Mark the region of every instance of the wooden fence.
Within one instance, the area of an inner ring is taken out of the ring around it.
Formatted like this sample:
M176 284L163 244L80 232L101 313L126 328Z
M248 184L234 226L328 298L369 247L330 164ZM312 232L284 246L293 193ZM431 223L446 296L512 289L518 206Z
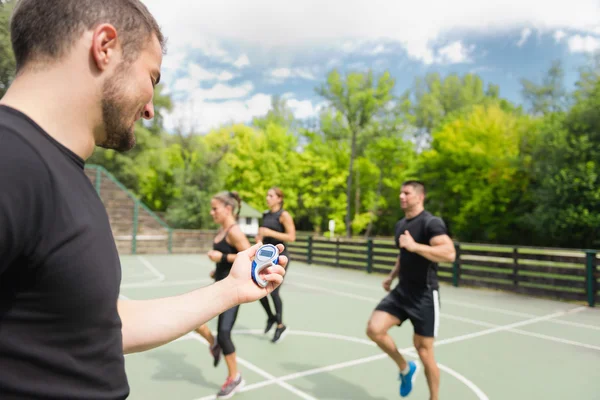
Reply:
M586 301L592 308L600 298L598 287L600 256L599 250L585 250L518 247L454 243L458 254L454 263L439 263L438 278L457 286L485 287L538 296L577 301ZM362 270L369 272L389 273L393 267L398 253L397 249L390 240L368 239L363 240L340 238L333 240L323 237L307 236L297 238L296 242L288 244L291 258L307 263Z

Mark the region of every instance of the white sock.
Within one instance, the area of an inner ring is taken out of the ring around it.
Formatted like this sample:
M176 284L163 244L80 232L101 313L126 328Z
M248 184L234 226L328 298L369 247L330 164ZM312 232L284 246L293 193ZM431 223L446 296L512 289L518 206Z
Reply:
M410 367L408 363L407 364L407 365L405 369L401 371L402 375L407 375L410 371Z

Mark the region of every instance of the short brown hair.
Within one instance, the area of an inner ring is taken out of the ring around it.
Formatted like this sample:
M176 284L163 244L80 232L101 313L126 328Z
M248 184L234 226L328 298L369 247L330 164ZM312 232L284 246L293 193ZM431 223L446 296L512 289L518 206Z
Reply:
M165 48L165 39L156 21L145 5L139 0L18 0L11 18L11 38L17 73L28 63L40 64L55 61L63 57L83 32L103 23L110 23L117 29L125 61L130 62L136 59L140 51L154 32L164 52Z
M412 186L415 190L415 191L419 192L424 195L426 195L426 191L425 186L423 182L418 180L407 180L402 183L402 187L407 186Z

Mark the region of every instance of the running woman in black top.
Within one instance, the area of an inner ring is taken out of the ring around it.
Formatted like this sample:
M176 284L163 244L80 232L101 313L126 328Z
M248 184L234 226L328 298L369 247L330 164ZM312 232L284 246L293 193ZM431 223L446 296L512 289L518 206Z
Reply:
M283 209L283 203L284 195L282 190L277 187L273 187L267 191L266 199L269 210L265 211L263 215L263 219L256 241L262 240L264 244L285 244L285 242L294 242L296 238L294 221L289 213ZM272 342L275 343L282 339L287 328L283 323L282 318L282 301L279 292L279 287L271 293L275 309L275 314L271 311L268 296L261 299L260 301L268 316L265 334L269 332L276 322L277 325ZM287 247L282 254L289 258ZM287 267L289 267L289 261Z
M208 252L208 257L217 264L214 273L214 280L220 281L226 278L229 274L237 253L251 247L250 242L237 223L241 206L241 200L237 192L222 192L215 195L211 200L211 215L215 223L221 226L213 242L213 250ZM231 332L239 311L239 305L231 308L218 316L217 343L223 353L229 374L216 398L228 398L244 386L244 381L238 371L235 347L231 339ZM217 362L215 359L215 367Z
M411 321L414 330L413 343L424 366L430 392L430 400L438 400L439 390L439 370L434 357L433 347L439 324L439 287L437 279L437 262L453 262L455 258L454 244L448 235L444 222L424 209L425 189L423 183L416 181L407 181L401 186L400 203L405 215L395 226L395 244L400 251L394 268L383 284L384 289L390 293L377 305L368 323L367 335L396 362L400 371L400 394L403 398L411 392L418 365L413 360L407 363L398 350L388 331L393 326L399 326L407 319ZM391 291L391 283L396 276L400 277L398 285Z

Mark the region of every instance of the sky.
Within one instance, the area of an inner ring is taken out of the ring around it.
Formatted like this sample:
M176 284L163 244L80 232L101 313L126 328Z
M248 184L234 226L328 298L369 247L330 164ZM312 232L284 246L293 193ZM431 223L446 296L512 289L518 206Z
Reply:
M578 76L579 68L589 62L590 56L600 49L600 1L578 0L552 2L536 0L457 0L449 1L427 0L407 2L384 0L220 0L143 0L157 20L167 38L167 53L162 60L161 81L175 106L165 119L165 127L170 131L178 129L203 133L229 123L245 123L268 112L273 94L283 97L298 119L316 117L325 100L314 91L325 81L328 72L335 68L341 72L373 70L376 75L388 70L396 82L394 93L398 95L410 88L416 78L434 71L444 76L453 73L477 73L485 82L500 85L500 95L518 103L523 103L520 81L522 77L540 83L553 60L560 60L565 70L565 83L570 90Z

